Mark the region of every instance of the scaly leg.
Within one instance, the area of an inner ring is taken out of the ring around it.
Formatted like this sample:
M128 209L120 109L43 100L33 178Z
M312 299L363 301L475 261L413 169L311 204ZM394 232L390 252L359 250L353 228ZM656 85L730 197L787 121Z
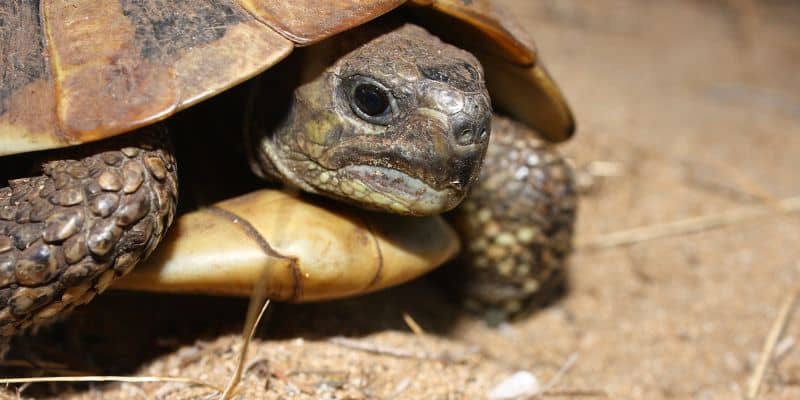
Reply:
M10 337L66 314L76 306L87 303L97 294L105 290L113 280L125 274L157 246L173 219L177 198L177 179L175 163L164 127L154 126L101 142L63 151L65 159L45 162L40 176L11 180L8 187L0 188L0 354L5 353Z
M536 138L536 134L520 123L495 115L493 119L490 143L479 180L473 187L468 197L450 216L461 236L464 249L460 258L450 266L446 273L448 284L460 291L467 308L480 313L489 321L495 323L532 310L549 292L563 284L565 260L571 249L577 199L572 172L568 165L552 146Z

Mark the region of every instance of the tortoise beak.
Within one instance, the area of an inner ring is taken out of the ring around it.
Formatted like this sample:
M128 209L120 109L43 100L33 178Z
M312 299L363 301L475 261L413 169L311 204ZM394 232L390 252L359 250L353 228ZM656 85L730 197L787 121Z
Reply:
M453 207L459 202L471 184L477 180L488 143L489 128L488 118L476 123L474 118L460 118L446 115L433 109L422 108L395 126L386 134L396 143L390 150L398 161L396 165L399 170L424 181L428 185L437 190L452 189L458 198Z
M459 204L467 194L469 188L478 178L482 161L488 146L490 112L476 118L472 116L448 115L436 110L422 107L392 124L386 132L379 136L355 136L341 142L321 159L321 163L337 169L339 178L365 185L370 195L357 199L345 199L364 207L415 215L437 214L450 210ZM389 197L388 206L383 197Z

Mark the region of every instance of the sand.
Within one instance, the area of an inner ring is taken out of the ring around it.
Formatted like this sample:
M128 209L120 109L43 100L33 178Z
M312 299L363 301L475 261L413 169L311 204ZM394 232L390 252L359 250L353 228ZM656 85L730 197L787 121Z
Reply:
M747 220L697 232L614 245L602 243L611 233L750 207L768 207L781 199L800 195L800 5L790 1L714 1L556 0L528 2L505 0L537 42L546 63L574 107L579 124L578 135L563 149L576 165L597 174L595 185L581 200L576 252L571 261L568 293L552 305L520 321L491 328L449 304L442 293L427 279L361 298L315 305L275 305L253 341L237 399L484 399L493 388L517 371L529 371L547 389L541 399L743 399L767 334L782 304L797 286L800 275L800 213L771 211ZM43 333L44 339L25 340L13 350L45 368L14 370L17 374L48 375L60 366L82 373L136 376L181 376L224 388L236 365L246 300L114 293L102 296L67 321ZM217 398L216 389L181 383L105 383L101 384L33 385L21 390L21 398L51 396L68 399L162 399ZM793 319L781 337L763 382L762 399L800 399L800 355L795 342L800 332L800 319ZM411 317L425 332L414 334L402 316Z

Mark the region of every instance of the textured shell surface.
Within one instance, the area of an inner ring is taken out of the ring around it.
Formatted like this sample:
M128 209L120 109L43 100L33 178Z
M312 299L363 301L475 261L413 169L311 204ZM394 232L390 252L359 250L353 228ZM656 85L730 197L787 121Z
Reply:
M532 42L492 0L459 1L351 0L278 2L263 0L160 1L27 0L0 3L0 96L0 156L31 151L62 147L103 139L153 123L255 76L286 57L294 47L308 45L367 22L408 3L406 15L419 24L444 27L438 34L447 35L454 30L472 32L464 43L476 45L475 51L489 49L499 55L501 67L517 69L514 81L521 82L531 89L530 101L522 103L545 133L553 131L553 140L561 140L571 132L571 116L558 90L547 77L525 72L539 66ZM441 18L447 18L448 24L439 23ZM506 81L495 86L505 87Z

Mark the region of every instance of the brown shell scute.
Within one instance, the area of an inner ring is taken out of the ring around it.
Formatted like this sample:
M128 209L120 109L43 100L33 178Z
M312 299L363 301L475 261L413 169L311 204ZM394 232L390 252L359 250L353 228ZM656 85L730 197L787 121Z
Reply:
M491 0L436 0L431 3L433 8L444 14L450 15L464 21L483 32L486 38L481 41L482 50L495 53L513 63L524 66L533 66L537 60L536 48L527 34L514 23L514 18L504 11L504 7Z
M235 85L272 65L291 51L292 43L254 18L234 0L192 1L183 2L148 0L140 2L98 1L91 0L65 1L54 0L42 2L34 1L0 2L0 19L4 28L0 34L0 144L0 155L58 147L105 138L163 119L172 113Z
M160 0L122 1L112 0L0 1L0 75L0 156L36 150L55 148L107 138L157 121L255 76L284 58L295 46L313 43L369 21L404 4L408 0L335 0L331 1L213 0L164 1ZM411 0L435 14L448 15L458 21L452 31L463 32L465 27L477 32L480 47L499 51L501 57L515 64L531 65L536 59L532 44L492 0Z
M320 40L351 27L359 25L377 16L384 14L406 2L406 0L386 0L382 1L368 0L329 0L325 1L311 0L299 0L280 2L265 0L241 0L242 5L260 20L292 41L301 45L309 44Z
M0 206L6 218L0 219L0 348L7 338L30 326L36 326L83 303L108 286L110 282L128 272L135 262L147 255L157 244L172 220L177 199L176 166L168 147L163 141L166 136L161 127L152 127L96 146L114 146L114 142L142 142L142 147L128 156L119 151L113 156L106 151L80 159L49 162L43 166L43 176L15 180L12 186L0 189ZM122 168L137 169L136 189L127 194L124 190ZM35 222L31 217L45 209L43 222ZM146 167L147 163L161 166L162 170L153 173Z

